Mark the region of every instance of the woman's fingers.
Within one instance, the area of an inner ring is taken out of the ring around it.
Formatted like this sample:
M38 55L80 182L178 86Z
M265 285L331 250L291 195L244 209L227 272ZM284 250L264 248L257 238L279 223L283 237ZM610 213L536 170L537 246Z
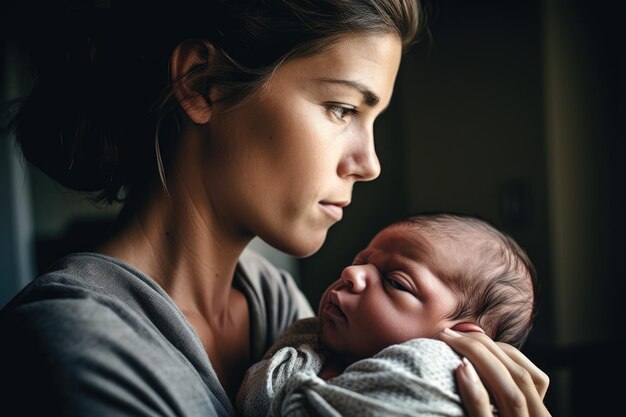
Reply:
M470 333L463 333L463 335L474 339L481 343L502 362L522 393L522 399L524 399L530 416L545 416L550 414L543 403L543 400L549 384L549 379L547 375L537 367L517 349L505 343L497 343L493 341L487 336L481 333L474 332ZM491 389L492 393L497 400L496 392Z
M523 354L517 349L505 343L495 342L507 355L519 365L525 368L530 374L541 400L544 400L550 381L548 375L536 366Z
M462 364L457 367L455 374L463 404L468 416L473 417L493 417L492 407L491 406L488 393L471 363L465 358L463 358Z
M538 368L525 356L517 349L505 343L497 343L498 346L512 359L529 374L534 386L535 387L523 385L521 388L526 397L527 406L531 416L548 416L550 415L543 402L549 383L549 377L542 371Z
M472 363L494 399L500 415L504 417L525 417L529 416L523 392L519 388L507 368L496 354L483 343L464 333L463 334L446 329L441 335L441 339L451 346L456 352L465 357Z
M447 329L439 337L451 346L457 353L468 358L470 362L474 365L495 401L500 414L504 417L537 416L545 416L549 415L535 386L529 371L512 359L494 342L488 337L480 333L458 333Z

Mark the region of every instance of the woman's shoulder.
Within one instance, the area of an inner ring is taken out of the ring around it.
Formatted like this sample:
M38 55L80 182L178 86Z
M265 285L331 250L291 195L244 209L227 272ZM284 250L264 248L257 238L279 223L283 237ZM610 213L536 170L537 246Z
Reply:
M5 313L29 304L39 304L47 306L54 306L56 302L73 299L75 304L108 300L116 300L129 304L134 307L139 296L148 293L155 293L161 295L165 303L169 298L154 282L138 271L118 260L101 254L84 252L67 255L50 266L48 270L33 280L4 307L1 312Z
M128 350L135 343L143 345L145 350L159 351L168 356L172 343L178 340L194 340L194 335L184 318L169 296L154 282L120 261L94 253L78 253L64 257L51 266L49 270L32 281L0 311L0 333L8 339L13 338L16 345L27 345L36 338L39 344L58 354L69 354L75 351L83 355L89 351L81 344L86 340L93 345L92 352L101 351L107 346L116 346L117 351Z
M0 313L3 326L8 328L12 322L21 328L21 334L31 331L47 339L53 340L50 330L59 335L69 333L64 336L71 340L74 335L96 334L106 328L106 334L111 335L128 326L136 328L144 324L141 315L141 297L155 291L152 285L142 277L125 267L122 263L111 258L93 253L78 253L64 257L51 266L47 271L33 280L4 307ZM167 299L163 298L162 304L167 304Z
M147 399L154 398L155 414L164 415L173 409L184 410L183 415L216 415L229 408L217 381L212 379L206 369L209 365L197 366L192 356L161 335L160 331L130 310L96 297L65 293L65 296L55 295L36 300L32 298L10 310L0 318L0 332L3 341L0 347L0 363L4 379L12 381L11 399L7 399L8 409L18 408L26 415L47 414L62 415L69 409L79 410L86 415L119 415L134 406L141 406Z
M200 410L209 414L230 409L215 379L201 344L180 312L166 294L146 277L119 261L96 254L75 254L62 259L30 284L0 312L0 333L4 342L0 345L0 364L3 370L24 389L15 390L17 396L22 391L48 395L43 403L66 410L65 400L73 407L103 411L98 415L110 415L120 413L116 408L138 404L155 394L166 401L155 406L194 411L189 415L198 415ZM112 382L127 389L110 391ZM33 387L32 380L40 381Z

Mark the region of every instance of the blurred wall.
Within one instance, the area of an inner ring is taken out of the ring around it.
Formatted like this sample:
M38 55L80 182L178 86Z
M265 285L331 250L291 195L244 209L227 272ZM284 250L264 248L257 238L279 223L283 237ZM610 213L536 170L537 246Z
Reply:
M617 3L552 0L544 4L543 64L545 91L546 139L548 177L550 252L552 272L550 277L553 293L550 302L555 326L552 341L556 348L551 361L556 410L563 416L613 415L618 408L619 388L607 381L622 374L626 367L620 359L624 337L622 330L622 299L626 288L623 262L625 222L623 214L625 207L623 195L626 176L626 62L625 35Z
M16 154L11 136L0 131L0 228L1 232L0 237L0 307L4 305L9 299L32 279L35 271L34 231L31 200L30 195L30 182L25 168L20 159ZM20 95L22 84L22 60L20 55L13 44L4 40L0 39L0 91L0 103L11 101ZM0 127L8 121L0 114Z
M557 343L567 344L614 340L613 331L621 325L620 309L626 275L621 265L624 227L624 204L618 195L624 188L626 154L625 147L626 96L625 91L626 68L624 64L626 35L619 28L617 6L590 8L586 2L578 1L552 0L545 5L544 62L548 172L550 230L553 241L551 250L555 296L554 303L555 320L559 325L554 336Z

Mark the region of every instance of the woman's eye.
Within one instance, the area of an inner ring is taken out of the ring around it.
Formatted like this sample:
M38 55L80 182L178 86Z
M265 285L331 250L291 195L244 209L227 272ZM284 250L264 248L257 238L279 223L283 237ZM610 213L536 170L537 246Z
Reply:
M354 107L334 104L330 104L326 106L330 112L338 119L343 120L348 115L358 115L359 111Z
M392 288L402 291L408 292L410 291L396 280L392 278L387 278L387 281Z

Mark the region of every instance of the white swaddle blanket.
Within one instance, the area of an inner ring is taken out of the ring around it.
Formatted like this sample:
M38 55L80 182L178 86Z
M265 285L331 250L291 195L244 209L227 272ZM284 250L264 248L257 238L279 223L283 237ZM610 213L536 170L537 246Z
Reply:
M250 368L237 397L237 409L244 416L360 416L464 416L464 411L456 388L453 371L461 362L460 357L443 342L431 339L416 339L386 348L372 357L353 363L340 375L326 381L318 377L324 360L319 341L319 322L315 317L294 323L275 343L262 361Z

